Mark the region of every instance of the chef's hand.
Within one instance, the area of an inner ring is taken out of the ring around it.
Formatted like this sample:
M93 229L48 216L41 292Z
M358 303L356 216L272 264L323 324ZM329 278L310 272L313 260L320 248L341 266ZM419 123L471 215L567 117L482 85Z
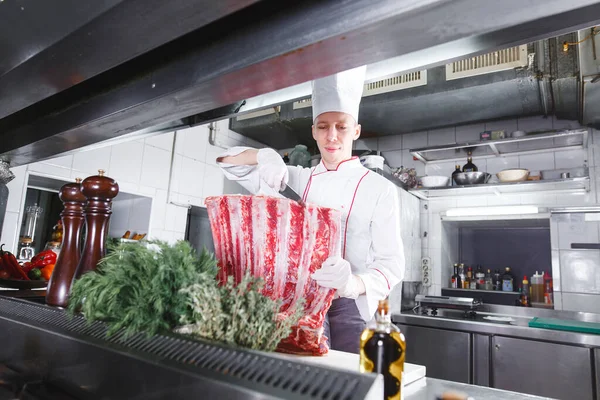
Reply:
M285 188L289 178L288 170L282 158L275 150L269 148L259 149L257 156L257 160L259 175L264 182L270 187L277 192L279 192Z
M329 288L337 289L337 294L341 297L356 299L360 295L365 292L364 284L361 278L352 274L351 267L349 262L340 257L329 257L322 265L322 267L314 272L311 276L321 286Z

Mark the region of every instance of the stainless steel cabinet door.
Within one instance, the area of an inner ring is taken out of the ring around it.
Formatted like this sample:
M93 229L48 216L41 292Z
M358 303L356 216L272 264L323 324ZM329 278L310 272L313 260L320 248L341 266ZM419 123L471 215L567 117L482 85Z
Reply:
M406 362L423 365L427 368L426 377L442 379L465 383L470 383L471 338L469 333L396 324L405 335L407 344L406 357Z
M591 350L586 348L557 344L496 336L492 340L492 387L508 390L566 400L577 400L593 399L592 369Z

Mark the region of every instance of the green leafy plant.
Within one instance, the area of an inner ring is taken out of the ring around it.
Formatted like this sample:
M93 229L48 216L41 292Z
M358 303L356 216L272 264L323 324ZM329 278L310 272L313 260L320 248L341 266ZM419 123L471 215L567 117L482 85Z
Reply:
M304 305L302 300L297 303L290 313L284 314L278 313L282 302L273 300L262 294L264 282L247 274L237 286L231 276L223 286L206 284L206 282L198 282L183 289L179 292L187 296L188 306L188 311L181 319L181 325L176 332L242 347L273 352L279 342L290 334L292 325L296 325L303 314Z
M188 296L179 290L200 282L215 282L217 268L214 256L205 250L198 256L188 242L180 241L172 246L162 241L151 241L146 245L135 243L109 243L109 254L99 262L96 271L87 273L74 283L69 300L69 311L73 313L80 310L88 321L103 320L109 325L109 335L124 327L126 334L137 332L146 332L151 335L163 331L170 331L177 326L182 315L187 312Z

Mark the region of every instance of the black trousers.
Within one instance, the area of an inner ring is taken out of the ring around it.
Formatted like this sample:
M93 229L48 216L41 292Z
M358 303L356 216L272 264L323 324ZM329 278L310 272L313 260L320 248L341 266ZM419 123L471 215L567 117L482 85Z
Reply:
M339 298L334 300L326 316L324 326L324 333L327 338L330 349L359 354L360 345L360 336L366 326L365 322L362 318L356 304L355 300L347 298Z

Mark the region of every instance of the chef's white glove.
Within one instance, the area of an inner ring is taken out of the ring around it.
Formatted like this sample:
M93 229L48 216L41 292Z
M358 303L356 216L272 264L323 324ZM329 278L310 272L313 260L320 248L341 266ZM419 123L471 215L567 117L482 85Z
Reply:
M364 284L360 277L352 274L351 267L349 262L340 257L329 257L322 265L322 267L314 272L311 276L320 286L337 289L337 294L341 297L356 299L360 294L364 293L365 289Z
M257 156L258 169L260 178L270 187L277 192L282 191L287 183L289 178L289 175L287 167L282 158L275 150L268 148L263 148L258 151Z

